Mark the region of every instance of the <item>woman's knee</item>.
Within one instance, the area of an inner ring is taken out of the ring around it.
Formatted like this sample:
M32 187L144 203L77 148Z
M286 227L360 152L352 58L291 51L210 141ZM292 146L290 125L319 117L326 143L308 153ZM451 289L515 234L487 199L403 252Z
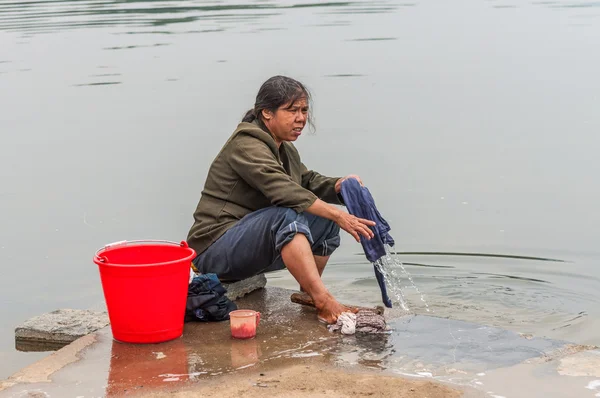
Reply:
M298 234L304 234L312 245L313 240L307 220L303 213L299 213L290 208L280 207L273 207L268 209L271 223L271 230L275 251L276 253L280 253L282 248L294 238Z
M309 226L315 239L329 239L340 235L340 228L338 224L331 220L323 218L318 216L311 215L307 218L309 218Z
M275 207L277 213L280 218L284 220L284 223L289 223L295 221L306 223L306 222L302 213L299 213L294 210L290 208L284 207Z
M330 256L340 245L340 228L338 224L330 220L319 217L311 218L311 230L314 240L311 246L313 254L321 256Z

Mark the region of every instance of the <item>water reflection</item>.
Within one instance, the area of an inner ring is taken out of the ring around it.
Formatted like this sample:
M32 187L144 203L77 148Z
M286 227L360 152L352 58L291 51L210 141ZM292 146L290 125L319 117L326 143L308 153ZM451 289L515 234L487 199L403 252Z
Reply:
M259 360L261 353L260 346L256 339L252 339L250 340L232 340L231 349L231 366L235 369L242 368L256 364Z
M113 340L112 345L106 392L107 397L121 396L126 393L141 392L164 387L165 382L184 381L189 379L187 349L183 339L176 339L166 343L151 345L140 345L121 343Z
M532 278L522 277L511 275L493 273L477 272L473 274L484 275L488 275L492 278L505 278L519 280L529 282L550 283L549 281L541 280L542 279Z
M51 32L59 30L98 27L132 26L139 27L169 27L199 21L217 25L202 29L179 32L168 30L153 30L149 32L131 31L127 34L150 33L170 34L175 33L204 33L217 32L232 28L236 28L242 23L255 25L265 18L277 16L289 11L311 8L317 13L328 15L345 14L370 14L391 12L401 6L412 6L412 4L398 4L392 1L377 1L371 2L361 1L294 3L268 1L251 3L242 2L230 4L218 2L209 2L198 4L198 1L153 1L149 0L101 1L91 1L60 0L56 1L28 1L24 2L0 1L0 30L27 32ZM284 28L260 28L263 30Z
M596 1L590 1L588 2L584 2L568 3L560 4L557 2L546 2L546 5L550 6L552 8L583 8L600 7L600 2Z
M108 73L106 74L93 74L89 76L92 77L106 77L115 76L119 76L122 74L118 73Z
M113 341L112 346L106 392L107 398L139 393L149 393L169 387L181 386L188 382L206 380L211 377L255 366L262 371L284 364L296 363L296 358L319 357L315 360L333 361L339 364L445 379L459 372L468 379L477 372L514 365L561 347L563 342L526 337L504 330L454 320L423 316L406 316L387 320L391 332L384 334L369 334L359 333L349 336L325 333L330 336L316 341L306 338L310 329L319 329L318 325L306 326L306 330L291 339L287 339L285 334L264 332L260 339L236 340L216 331L228 331L227 325L209 324L194 325L182 338L159 344L127 344ZM269 330L279 325L272 318L267 320ZM298 322L303 319L292 316L284 319Z
M117 85L122 84L122 82L110 81L108 82L97 82L87 83L77 84L73 85L76 87L89 86L98 86L113 85Z
M106 396L110 397L137 392L147 392L165 387L167 385L180 384L245 368L257 364L261 358L260 342L256 339L223 341L217 347L212 344L204 349L198 341L185 337L158 344L131 344L112 341Z
M366 75L360 74L332 74L330 75L325 75L325 77L341 78L356 77L362 77Z
M590 283L600 280L592 275L580 275L573 271L573 260L555 257L524 256L511 254L464 252L415 252L398 253L419 290L426 292L431 312L437 316L455 318L542 336L563 338L577 328L596 322L589 316L582 316L582 312L588 313L590 303L597 303L598 299L593 292L570 289L563 281L568 280L575 284ZM364 258L364 254L359 253L354 258L361 258L362 262L351 261L354 270L362 269L362 273L355 273L353 281L336 290L344 300L351 300L359 295L365 303L379 304L373 293L378 287L372 277L372 268ZM408 279L402 276L402 289L411 313L425 314L426 310L417 291L413 287ZM590 334L587 341L594 341L595 337Z
M172 43L155 43L157 44L149 45L138 45L118 46L108 47L102 48L105 50L119 50L130 49L148 47L156 47L167 46L171 44Z
M334 351L339 363L355 364L417 375L425 375L431 377L451 375L457 371L473 374L479 371L514 365L562 346L563 342L533 338L525 338L514 332L454 320L423 316L407 316L389 322L388 325L392 330L389 335L357 335L342 339L339 345Z
M408 265L421 267L438 268L455 268L454 266L436 265L419 263L409 262L403 262L404 265Z
M401 256L409 255L430 256L442 256L471 257L480 257L499 258L519 260L545 261L552 262L567 262L564 260L555 258L532 256L517 255L497 253L487 253L465 252L401 252L397 251L395 254ZM355 253L355 255L365 255L362 253Z
M346 41L359 41L357 42L364 41L390 41L397 40L397 38L395 37L375 37L371 38L366 38L350 39Z

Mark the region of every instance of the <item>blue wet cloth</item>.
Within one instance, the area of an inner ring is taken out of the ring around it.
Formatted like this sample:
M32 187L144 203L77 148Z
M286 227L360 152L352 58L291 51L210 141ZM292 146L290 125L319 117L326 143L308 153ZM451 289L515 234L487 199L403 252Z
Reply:
M226 290L221 283L216 274L212 273L195 275L189 285L187 299L185 317L185 322L198 321L204 322L229 320L229 312L237 309L237 305L230 300L225 296Z
M394 246L395 243L389 232L391 228L387 222L381 215L376 207L375 202L369 190L361 185L355 178L350 178L343 181L341 185L341 193L344 203L347 208L349 213L359 218L367 219L376 222L376 226L370 228L374 233L374 237L370 240L360 236L362 246L366 256L369 261L374 263L382 257L386 255L385 245ZM387 293L384 277L374 264L375 275L381 291L382 300L386 307L391 308L392 303Z

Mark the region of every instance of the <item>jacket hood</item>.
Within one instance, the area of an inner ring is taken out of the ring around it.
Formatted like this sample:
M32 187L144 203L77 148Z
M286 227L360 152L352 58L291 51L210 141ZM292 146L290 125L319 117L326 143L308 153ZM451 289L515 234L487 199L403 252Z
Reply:
M238 135L246 134L256 138L266 143L274 154L279 158L279 149L274 139L270 133L266 129L261 127L258 121L252 122L241 122L233 133L230 139L231 140L235 139Z

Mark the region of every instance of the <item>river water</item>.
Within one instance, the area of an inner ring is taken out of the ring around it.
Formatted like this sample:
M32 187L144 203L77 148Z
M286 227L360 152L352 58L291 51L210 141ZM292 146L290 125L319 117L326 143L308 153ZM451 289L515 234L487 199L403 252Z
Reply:
M251 2L67 0L31 1L0 0L0 177L0 265L3 271L0 280L0 377L5 377L46 354L14 351L14 328L29 317L60 308L101 308L103 298L93 254L101 245L128 238L185 239L209 164L252 102L261 82L275 74L286 74L305 82L313 92L317 131L304 134L296 143L307 165L327 175L360 174L392 228L400 258L435 316L465 320L579 343L600 344L599 156L600 140L600 4L596 1L468 1L440 2L356 1L334 2L255 1ZM343 301L375 306L381 302L372 267L349 235L345 234L324 275L325 283ZM404 291L411 312L425 313L425 305L407 279ZM272 286L297 287L285 271L268 276Z

